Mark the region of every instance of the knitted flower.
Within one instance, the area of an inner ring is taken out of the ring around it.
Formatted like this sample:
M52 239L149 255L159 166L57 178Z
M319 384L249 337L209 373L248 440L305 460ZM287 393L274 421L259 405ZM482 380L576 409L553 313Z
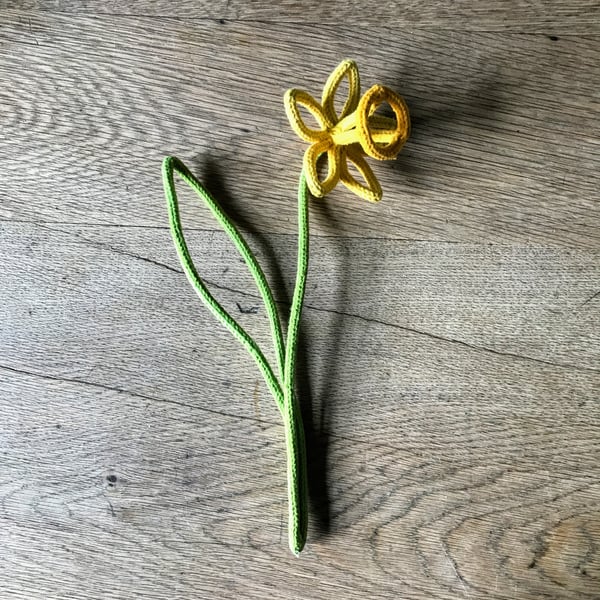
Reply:
M364 158L365 154L382 160L395 158L408 137L410 128L408 110L403 100L391 90L378 85L372 86L361 98L358 71L354 61L344 60L333 72L326 83L320 104L305 91L289 90L285 96L286 111L295 133L311 144L304 154L304 163L298 186L298 246L296 281L289 313L287 332L285 339L278 308L271 289L260 265L247 242L227 213L181 160L169 155L163 162L163 179L171 232L183 270L203 303L243 346L256 363L282 416L285 434L288 493L288 536L290 549L296 556L303 550L307 537L309 515L306 443L300 401L296 383L296 362L300 323L305 293L309 260L309 203L311 195L322 197L340 181L359 196L371 201L380 201L382 193L380 185ZM200 275L194 263L184 234L175 182L176 174L194 190L230 238L249 270L263 300L273 339L275 364L267 356L261 346L220 303ZM349 80L349 94L339 116L334 107L334 95L345 76ZM320 129L310 129L299 115L299 105L305 107L316 119ZM328 172L324 182L318 178L317 160L326 153L328 160ZM394 114L394 119L377 115L375 110L383 103L389 104ZM350 172L350 164L358 170L365 183L358 182Z
M293 129L299 137L311 144L305 152L303 162L307 185L314 196L323 197L341 181L346 187L364 199L375 202L382 198L381 186L365 159L364 154L380 160L394 159L408 138L410 131L410 123L408 109L403 99L390 89L380 85L373 85L361 98L359 76L356 62L344 59L330 75L324 87L320 104L309 94L303 90L291 89L285 93L284 102L287 116ZM349 89L348 97L339 115L334 108L335 93L344 77L348 77ZM306 125L299 112L299 106L304 106L314 117L321 129L312 129ZM326 153L328 161L327 175L323 181L318 177L317 160ZM394 118L376 115L377 108L384 103L388 103L394 114ZM364 179L364 183L359 182L350 172L349 163L353 164Z

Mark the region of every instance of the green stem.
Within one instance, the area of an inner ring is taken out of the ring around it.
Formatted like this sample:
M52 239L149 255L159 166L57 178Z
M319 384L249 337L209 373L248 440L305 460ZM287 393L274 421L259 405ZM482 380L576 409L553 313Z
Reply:
M288 463L289 532L289 541L292 552L298 555L305 545L308 521L308 492L305 436L299 402L295 392L295 370L299 328L305 291L309 258L308 189L303 171L300 177L298 192L298 225L299 231L296 282L291 308L288 328L284 370L284 418Z
M290 314L286 345L284 347L283 336L279 316L272 293L261 268L245 240L227 215L210 194L179 159L167 156L163 163L163 180L169 215L170 228L179 258L187 277L201 299L217 319L221 321L242 344L257 363L282 415L286 440L289 513L289 540L291 551L298 555L305 545L308 520L308 493L305 439L300 408L295 392L295 366L299 327L305 290L308 261L309 233L308 218L308 203L309 193L303 172L300 177L298 195L299 237L296 282ZM200 197L229 236L250 270L263 299L269 320L277 357L280 379L276 375L257 343L235 320L212 295L197 272L189 251L182 228L174 179L176 172Z

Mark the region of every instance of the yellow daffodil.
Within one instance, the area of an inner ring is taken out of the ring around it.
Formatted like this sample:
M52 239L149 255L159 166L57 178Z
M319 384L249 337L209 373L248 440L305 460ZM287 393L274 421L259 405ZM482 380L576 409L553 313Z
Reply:
M312 194L317 197L322 197L332 190L340 181L349 189L364 199L375 202L382 198L382 188L364 157L365 153L379 160L389 160L395 158L408 138L410 131L410 122L408 109L403 99L390 89L380 85L373 85L361 98L358 68L353 60L343 60L330 75L324 87L320 104L307 92L295 89L288 90L284 97L286 113L293 129L301 139L311 143L304 155L303 163L307 184ZM341 112L337 114L334 105L335 94L344 76L348 79L349 93ZM301 105L314 116L320 129L312 129L305 124L298 109ZM317 161L325 153L328 160L327 176L323 181L318 177ZM394 114L394 118L376 115L377 108L384 103L388 103ZM353 163L365 182L359 182L350 172L348 163Z

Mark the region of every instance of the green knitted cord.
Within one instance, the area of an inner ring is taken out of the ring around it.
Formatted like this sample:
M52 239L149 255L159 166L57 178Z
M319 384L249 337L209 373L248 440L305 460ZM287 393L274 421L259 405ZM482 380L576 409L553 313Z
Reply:
M286 344L285 345L279 316L272 292L261 268L244 238L218 203L182 162L175 157L166 157L163 162L163 182L168 209L171 232L179 258L188 279L205 305L229 330L241 343L255 360L273 396L282 415L286 439L289 519L288 531L290 548L297 556L305 545L308 521L308 498L306 452L303 426L299 403L295 391L295 366L298 338L298 332L303 304L309 255L308 199L309 193L304 174L301 173L298 190L298 206L299 232L296 283L290 313ZM174 173L179 175L200 197L229 236L251 272L264 302L270 325L278 366L278 377L257 343L212 295L198 273L190 254L182 228L175 185Z

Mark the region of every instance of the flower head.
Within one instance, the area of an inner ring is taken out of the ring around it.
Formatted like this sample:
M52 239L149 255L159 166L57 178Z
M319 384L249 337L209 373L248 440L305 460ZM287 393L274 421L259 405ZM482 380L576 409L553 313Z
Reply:
M304 90L289 89L284 96L285 110L292 127L299 137L311 144L305 152L303 162L307 184L313 196L322 197L332 190L340 181L349 189L364 199L375 202L382 198L382 188L364 157L365 154L380 160L394 159L408 138L410 131L410 120L407 106L403 99L390 89L380 85L373 85L361 98L359 76L356 62L344 59L330 75L324 87L320 103ZM335 109L334 101L337 90L345 76L348 80L349 87L348 96L338 116ZM320 128L312 129L306 125L300 113L299 106L304 107L312 114ZM327 175L324 180L319 179L317 165L319 158L326 154L328 161ZM389 104L394 114L393 118L375 114L378 107L385 103ZM364 183L358 181L350 172L349 163L353 164L364 179Z

